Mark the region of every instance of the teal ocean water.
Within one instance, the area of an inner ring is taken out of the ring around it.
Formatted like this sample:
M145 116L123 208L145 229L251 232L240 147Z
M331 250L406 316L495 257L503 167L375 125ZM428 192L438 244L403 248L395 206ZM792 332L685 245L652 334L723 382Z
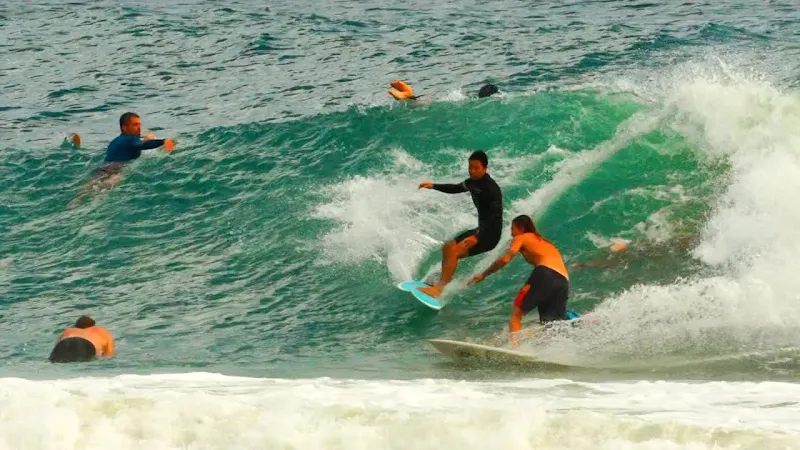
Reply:
M800 205L800 12L794 2L418 2L195 2L11 2L0 6L0 384L0 448L675 448L794 448L800 446L797 378L800 373L800 264ZM487 267L508 246L508 230L496 250L461 262L444 310L432 312L395 287L400 281L437 275L441 244L478 221L470 197L416 189L420 181L456 182L466 177L467 156L479 148L489 153L489 171L503 190L505 223L518 214L532 214L541 232L558 245L569 265L592 263L571 269L570 309L595 315L600 325L575 329L529 351L548 361L577 366L564 371L469 369L453 365L426 342L439 337L478 342L504 341L511 302L531 269L520 259L477 286L464 286L468 277ZM127 110L140 113L145 129L176 140L176 152L150 151L125 168L121 184L68 209L118 133L118 117ZM58 334L81 314L90 314L115 335L118 357L89 364L53 365L45 361ZM406 80L426 102L417 106L394 102L386 91L395 79ZM485 82L498 85L500 95L478 100L476 92ZM81 134L80 148L63 142L68 133ZM622 240L630 248L612 255L607 247ZM33 414L46 424L31 426Z

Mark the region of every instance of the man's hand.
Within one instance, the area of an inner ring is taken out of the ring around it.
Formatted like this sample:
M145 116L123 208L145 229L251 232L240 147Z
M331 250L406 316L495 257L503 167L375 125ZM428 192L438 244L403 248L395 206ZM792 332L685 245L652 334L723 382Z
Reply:
M173 140L169 138L166 138L164 144L165 151L170 152L172 152L174 150L175 146L175 144Z
M143 137L144 142L150 140L155 139L156 135L154 133L150 133Z
M419 184L419 189L432 189L433 187L433 183L429 181L424 181Z
M483 281L486 277L486 275L482 273L479 273L471 278L467 283L468 285L472 285Z

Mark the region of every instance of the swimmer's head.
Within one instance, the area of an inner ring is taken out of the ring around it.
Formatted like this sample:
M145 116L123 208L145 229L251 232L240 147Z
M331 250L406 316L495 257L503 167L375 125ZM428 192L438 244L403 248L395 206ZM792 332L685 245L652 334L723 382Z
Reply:
M122 134L140 136L141 134L142 123L141 122L140 116L135 113L131 112L127 112L121 116L119 120L120 127Z
M490 84L489 84L482 86L478 93L478 97L481 98L489 97L499 92L497 86Z
M95 320L88 316L83 315L85 316L82 316L76 321L75 326L77 328L83 329L92 327L96 324Z
M511 233L513 237L523 234L528 233L533 233L538 235L538 232L535 226L531 217L527 215L519 215L512 220L511 227Z
M485 152L481 151L475 151L470 155L468 169L470 178L477 180L483 178L487 171L488 167L488 157Z

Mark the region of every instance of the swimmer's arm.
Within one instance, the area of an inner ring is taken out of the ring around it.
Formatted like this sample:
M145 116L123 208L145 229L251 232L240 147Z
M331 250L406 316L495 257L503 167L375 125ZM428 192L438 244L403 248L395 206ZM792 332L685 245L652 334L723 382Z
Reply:
M154 149L160 147L165 143L166 139L152 139L148 140L140 140L133 146L141 150L145 150Z
M455 194L459 193L468 192L466 185L466 181L458 184L432 184L432 189L445 193L451 194Z
M110 357L114 356L115 346L113 337L109 331L102 327L99 331L104 341L103 350L103 356Z
M109 337L104 353L104 356L109 357L110 357L114 356L115 348L114 342L113 338Z

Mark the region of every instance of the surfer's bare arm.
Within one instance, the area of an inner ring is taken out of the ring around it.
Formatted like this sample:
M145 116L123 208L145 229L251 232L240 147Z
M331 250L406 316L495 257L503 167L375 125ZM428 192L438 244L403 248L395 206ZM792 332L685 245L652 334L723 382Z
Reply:
M506 265L518 254L522 244L521 236L513 240L510 249L503 255L496 260L483 272L474 276L468 283L471 284L482 281L489 275L499 270Z

